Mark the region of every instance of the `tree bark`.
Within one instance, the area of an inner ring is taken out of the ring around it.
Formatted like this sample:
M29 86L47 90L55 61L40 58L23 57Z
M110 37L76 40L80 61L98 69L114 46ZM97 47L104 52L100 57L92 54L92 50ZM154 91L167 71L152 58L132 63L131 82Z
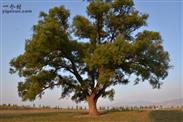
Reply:
M95 99L94 95L89 96L87 97L88 107L88 111L90 116L97 116L98 114L96 103L97 103L97 99Z

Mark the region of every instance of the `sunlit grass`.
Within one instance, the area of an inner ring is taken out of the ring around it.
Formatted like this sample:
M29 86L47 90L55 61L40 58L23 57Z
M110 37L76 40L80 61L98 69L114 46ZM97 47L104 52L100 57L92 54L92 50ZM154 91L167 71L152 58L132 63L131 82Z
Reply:
M112 112L104 112L99 115L101 116L95 117L90 117L86 112L68 111L47 111L41 110L43 111L20 110L14 110L10 111L0 112L0 122L183 122L181 119L183 120L183 111L132 111Z

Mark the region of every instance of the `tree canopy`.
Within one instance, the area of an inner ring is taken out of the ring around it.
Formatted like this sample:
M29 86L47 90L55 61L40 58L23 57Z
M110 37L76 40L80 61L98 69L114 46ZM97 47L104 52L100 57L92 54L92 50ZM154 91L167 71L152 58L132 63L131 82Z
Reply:
M90 3L87 7L87 13L88 17L78 15L74 17L72 25L68 22L71 13L63 6L51 8L48 13L40 12L40 17L38 23L33 26L33 31L32 38L26 40L25 49L24 53L12 59L10 63L11 67L10 72L19 74L19 76L24 78L24 81L18 83L18 92L20 97L24 100L35 100L37 96L41 97L46 89L52 89L55 87L61 87L61 97L63 98L72 93L71 99L77 102L83 101L87 101L91 95L96 102L99 97L108 97L112 99L114 95L114 89L108 89L115 85L122 84L126 85L130 82L137 84L142 81L147 81L151 84L153 88L160 88L162 82L160 81L167 77L170 66L169 54L164 49L162 45L162 39L159 33L157 32L145 30L141 32L137 30L140 28L147 25L146 21L149 15L140 12L135 9L133 0L115 0L112 2L103 2L99 0ZM87 42L83 42L82 39L87 39ZM73 36L78 37L78 39L74 39Z

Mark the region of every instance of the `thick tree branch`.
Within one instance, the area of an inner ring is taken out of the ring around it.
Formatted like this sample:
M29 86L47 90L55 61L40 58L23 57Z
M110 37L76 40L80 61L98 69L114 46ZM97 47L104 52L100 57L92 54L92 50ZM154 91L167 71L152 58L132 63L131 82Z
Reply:
M95 99L98 99L108 86L110 86L112 82L108 82L106 83L100 88L96 88L95 95Z
M80 75L77 70L76 66L73 60L71 58L70 60L72 64L73 73L76 77L79 82L82 83L83 81L82 77Z
M68 71L70 71L76 78L80 84L81 84L83 81L82 77L80 75L78 72L75 63L73 60L71 56L67 56L66 53L64 53L64 51L63 52L64 54L65 54L66 57L65 58L67 58L71 62L72 66L71 68L72 68L72 70L68 68ZM72 70L74 70L72 71Z

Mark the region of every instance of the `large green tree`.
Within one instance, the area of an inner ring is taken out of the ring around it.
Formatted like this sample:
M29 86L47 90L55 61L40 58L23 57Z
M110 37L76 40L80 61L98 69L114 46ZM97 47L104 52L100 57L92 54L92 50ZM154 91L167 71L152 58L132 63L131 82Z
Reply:
M141 13L135 9L134 4L132 0L114 0L116 1L106 3L99 0L98 1L92 2L87 6L87 12L88 18L79 15L74 17L72 25L69 25L68 20L70 15L69 11L62 6L50 9L48 13L40 12L40 18L37 24L33 26L33 33L32 38L26 41L24 53L12 59L10 63L11 67L9 72L14 73L18 73L20 77L23 77L24 81L18 83L18 92L20 97L24 100L33 100L43 95L46 89L52 89L55 87L61 87L61 97L63 98L71 93L71 99L77 102L84 101L88 101L89 113L91 115L97 115L97 109L96 104L99 97L106 97L113 98L114 92L113 86L120 84L127 85L130 81L137 85L141 81L147 81L151 84L153 88L159 88L162 83L160 82L168 75L169 63L169 54L163 49L161 35L157 32L145 30L141 33L136 30L147 25L146 21L149 15Z

